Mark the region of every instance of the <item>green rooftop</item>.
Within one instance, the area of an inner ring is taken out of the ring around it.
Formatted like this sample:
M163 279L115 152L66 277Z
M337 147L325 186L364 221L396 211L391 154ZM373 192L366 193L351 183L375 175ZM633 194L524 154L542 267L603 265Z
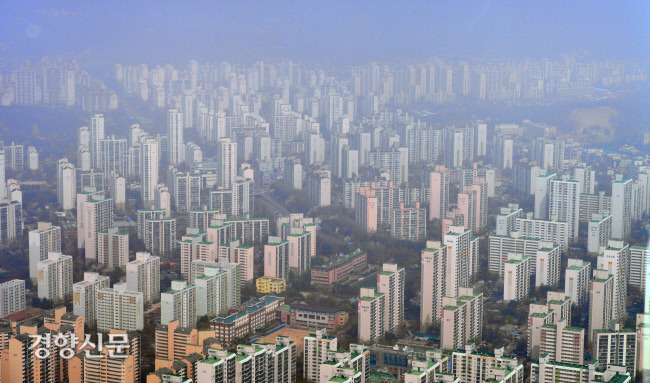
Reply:
M374 297L360 297L359 299L361 300L370 302L375 300L381 296L376 294Z
M205 359L204 358L203 363L211 364L215 364L218 363L222 361L221 359L217 360L216 358L212 358L210 357Z
M237 361L240 362L247 360L245 359L250 359L250 356L248 355L242 354L238 354L236 358Z

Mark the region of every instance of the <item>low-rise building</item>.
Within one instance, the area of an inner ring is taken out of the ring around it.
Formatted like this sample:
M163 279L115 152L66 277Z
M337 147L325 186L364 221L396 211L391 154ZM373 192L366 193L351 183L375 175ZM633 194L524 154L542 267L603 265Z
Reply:
M230 343L237 339L242 338L250 334L254 331L267 325L276 319L276 309L285 303L283 298L269 295L246 302L233 313L225 317L219 317L211 320L211 326L215 331L215 338L221 342Z
M315 266L311 268L311 283L317 285L328 286L340 282L345 281L353 275L363 270L367 267L367 253L358 249L357 250L334 261L329 264L322 266Z
M345 310L333 307L317 306L298 303L287 306L283 306L279 308L280 316L281 321L289 326L306 329L315 329L324 328L330 331L335 331L346 323L349 317L349 313Z
M256 288L258 293L272 293L279 294L285 291L286 287L286 282L284 278L277 278L264 276L256 279Z

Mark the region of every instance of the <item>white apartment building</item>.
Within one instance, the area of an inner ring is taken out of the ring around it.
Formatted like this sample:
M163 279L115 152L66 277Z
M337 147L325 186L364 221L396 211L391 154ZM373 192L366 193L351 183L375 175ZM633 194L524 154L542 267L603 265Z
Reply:
M557 245L552 245L550 246L541 248L537 250L535 273L535 287L548 286L556 287L560 280L561 248Z
M317 169L308 170L306 174L307 186L310 198L312 202L315 206L329 206L331 203L331 172L326 169L319 168Z
M612 238L626 239L630 234L632 221L632 179L625 179L617 175L617 179L612 184L611 212L612 216Z
M461 226L451 226L449 233L444 234L443 243L449 247L448 256L448 266L446 282L446 295L452 297L457 296L460 287L469 287L470 279L478 269L478 238L470 236L472 231Z
M168 163L173 164L184 162L185 158L184 127L184 113L176 109L169 109L167 116L167 133L168 147L167 154Z
M311 258L316 254L311 251L315 250L315 243L316 237L315 232L299 227L291 227L285 239L289 242L289 268L295 272L300 274L309 272L311 268Z
M163 254L172 252L176 247L176 218L151 218L144 221L144 242L146 251L156 254Z
M176 211L180 213L189 213L189 212L200 208L201 186L201 175L197 173L181 172L170 166L168 181L171 186L171 194L173 198Z
M338 347L337 337L328 336L325 329L317 329L314 334L310 334L304 337L303 377L308 380L316 382L320 380L320 365L325 362L329 351L336 351Z
M217 143L217 161L220 165L219 171L217 173L217 187L230 188L234 181L237 174L238 159L237 154L238 153L237 142L233 141L229 138L221 138Z
M425 249L422 250L421 257L421 294L422 298L420 316L420 324L422 329L426 329L429 326L441 320L442 299L446 295L447 261L449 249L448 245L443 245L438 241L427 241Z
M203 275L195 277L193 282L196 287L196 314L197 318L205 315L212 317L225 313L228 307L227 303L228 299L229 290L227 271L216 267L209 267L204 269Z
M520 300L529 295L530 291L530 265L531 259L523 254L509 254L508 259L504 266L504 300L508 301L511 300Z
M23 280L15 279L0 284L0 317L6 317L16 312L26 310L26 296L25 281Z
M134 291L141 292L145 303L157 302L160 298L160 257L152 255L146 252L137 252L134 260L126 264L126 281L128 291Z
M548 217L551 221L558 221L567 223L569 238L573 239L578 236L579 222L580 185L577 181L568 179L566 176L561 180L554 179L550 181Z
M141 149L139 165L140 178L141 182L141 190L142 200L146 203L150 203L154 201L154 191L159 182L159 168L161 157L159 142L155 139L151 138L147 138L140 142Z
M197 286L197 317L204 311L209 312L212 308L212 300L214 300L214 310L219 314L227 313L229 309L234 308L239 306L241 302L241 292L240 265L223 263L199 261L192 261L191 282ZM204 304L202 294L212 294L212 297L206 297Z
M594 330L610 328L611 323L615 318L615 314L614 287L615 283L614 276L607 270L594 269L593 274L593 279L591 280L590 293L589 329L587 335L589 339L593 340Z
M614 323L611 328L594 330L592 344L593 359L598 361L601 365L605 366L612 365L625 366L627 372L634 377L636 374L638 366L637 353L638 343L637 331L634 329L623 329L618 323Z
M72 285L73 297L73 314L79 316L83 316L86 323L90 325L94 324L97 318L96 315L96 292L100 289L109 288L110 282L110 278L107 276L103 276L95 272L84 272L84 280L76 283Z
M573 304L576 305L582 306L587 304L589 300L590 278L591 272L591 263L578 259L568 259L568 263L565 272L565 281L564 290L571 298Z
M38 297L47 299L51 301L64 301L72 295L72 283L73 273L72 256L64 255L59 252L50 252L47 259L39 262L37 265L37 270L38 276L37 281Z
M118 227L112 227L107 230L101 231L97 233L97 262L111 269L119 267L121 268L125 267L129 260L129 237L128 233L119 231Z
M171 217L171 195L168 188L165 184L160 183L155 186L153 190L153 209L158 210L164 210L164 217L167 218Z
M523 209L519 208L519 204L509 204L508 207L502 207L499 213L496 218L496 229L495 234L501 236L508 236L512 231L516 230L516 222L517 218L521 218L524 216Z
M62 209L67 210L75 209L76 204L76 174L74 165L68 162L68 158L63 158L58 161L57 168L57 200ZM4 182L4 177L2 177L2 182Z
M196 312L196 286L189 284L185 281L172 281L170 289L161 294L161 324L165 324L175 320L179 320L179 326L191 328L195 327L197 319Z
M467 344L463 348L453 352L450 358L452 367L450 373L457 379L459 383L484 382L520 383L524 381L524 365L519 363L516 357L512 357L504 355L504 347L494 349L494 354L475 352L473 344Z
M289 254L290 252L289 241L276 236L268 236L268 243L264 245L264 276L277 278L288 279L289 275Z
M33 171L34 171L38 170L39 166L39 161L38 152L36 148L32 146L29 146L28 151L28 168Z
M240 240L230 242L219 247L217 257L220 262L240 264L240 278L243 283L247 283L252 281L254 276L254 248L251 246L240 245Z
M504 266L508 259L508 254L513 253L522 254L531 258L531 274L535 274L537 251L541 248L552 247L552 243L533 238L521 236L518 231L513 231L507 236L489 235L489 255L488 266L490 271L503 276L504 270Z
M601 247L606 246L609 240L612 239L612 223L613 216L608 211L603 213L595 213L591 215L591 219L588 223L588 244L587 249L589 253L598 253Z
M107 230L113 226L113 211L114 207L112 198L106 198L103 192L86 192L77 194L77 226L78 240L77 247L85 249L85 258L87 261L92 260L97 260L98 250L97 233Z
M102 114L96 114L91 118L90 137L90 145L91 161L93 169L99 169L101 166L102 149L101 142L105 138L104 125L104 118Z
M540 332L541 341L539 350L540 354L548 354L552 360L563 363L580 364L584 363L585 329L568 326L566 318L555 323L551 323L542 325Z
M96 303L97 329L100 331L108 331L112 329L127 331L142 331L144 326L144 316L143 309L144 301L142 292L128 291L125 282L114 284L113 288L98 288L96 294Z
M536 180L535 185L535 191L534 218L538 220L548 220L549 204L549 198L551 186L551 181L557 178L557 175L554 173L545 173L539 175Z
M358 333L359 341L364 343L369 342L373 342L380 338L384 335L385 297L383 293L376 292L373 288L361 288L358 304Z
M450 175L449 171L443 165L438 165L430 175L430 193L429 220L435 219L444 219L448 210L449 212L449 197Z
M650 282L650 247L639 247L634 246L630 248L629 283L629 284L637 287L640 291L644 292L646 291L646 287Z
M476 292L471 287L460 287L458 293L458 297L444 297L442 303L441 337L440 348L458 349L474 339L482 337L483 311L483 294Z
M189 280L190 274L191 264L194 260L213 261L217 258L217 252L218 244L208 241L206 232L201 232L195 228L188 228L186 234L181 237L180 247L181 253L181 274L185 280Z
M385 263L382 268L382 271L378 273L377 280L377 292L384 294L384 332L393 332L404 322L404 299L405 277L405 268L399 267L395 264Z
M597 259L597 269L608 270L608 273L614 277L614 296L613 319L618 320L624 318L627 314L627 289L629 276L629 263L631 252L630 246L622 240L610 240L607 247L602 248L601 253Z
M616 365L604 366L600 365L596 360L587 365L574 364L558 362L554 361L551 356L547 354L540 355L539 361L531 363L531 382L538 383L573 382L581 383L604 382L628 383L632 381L631 377L625 373L625 366L614 366Z
M29 274L32 279L37 279L37 268L38 262L47 259L49 252L61 252L61 228L48 222L38 222L36 229L29 232L28 236L29 240Z
M528 218L517 218L517 230L522 237L534 238L545 241L554 243L560 245L564 252L568 247L569 232L567 223L565 222L542 220Z
M548 324L556 324L562 320L571 321L571 302L570 297L563 292L557 292L549 291L547 294L547 300L546 304L529 304L528 331L527 338L528 354L533 360L540 359L540 348L543 340L541 335L542 327Z

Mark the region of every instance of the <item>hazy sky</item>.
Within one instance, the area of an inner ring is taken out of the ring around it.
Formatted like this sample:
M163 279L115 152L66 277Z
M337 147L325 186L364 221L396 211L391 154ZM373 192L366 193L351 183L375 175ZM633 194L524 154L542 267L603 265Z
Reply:
M650 58L650 1L551 1L547 0L527 1L352 1L92 1L36 1L4 0L0 6L0 56L12 55L79 54L85 60L136 63L185 63L188 59L209 60L253 61L262 58L289 57L297 60L351 62L457 55L465 57L542 56L588 52L598 57Z

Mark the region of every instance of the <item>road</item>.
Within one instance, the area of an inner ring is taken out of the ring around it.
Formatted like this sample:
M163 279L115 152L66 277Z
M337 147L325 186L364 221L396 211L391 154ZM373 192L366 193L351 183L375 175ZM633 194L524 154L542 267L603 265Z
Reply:
M288 209L287 209L281 204L274 199L266 192L261 192L256 195L256 203L260 203L268 207L272 212L275 216L279 217L284 216L288 216L290 213Z
M263 191L260 191L255 194L256 198L255 204L259 203L269 208L274 216L278 217L287 216L291 213L286 207L277 201L267 192ZM331 235L323 230L318 230L317 236L331 241L337 243L344 243L344 240Z

